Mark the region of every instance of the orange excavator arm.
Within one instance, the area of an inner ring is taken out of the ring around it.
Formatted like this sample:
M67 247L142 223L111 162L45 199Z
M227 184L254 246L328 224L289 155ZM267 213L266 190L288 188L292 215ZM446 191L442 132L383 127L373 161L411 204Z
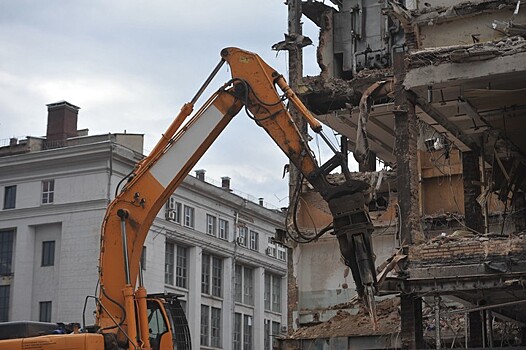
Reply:
M192 101L186 104L150 154L137 165L124 187L108 207L101 229L100 275L99 300L97 314L97 325L103 333L114 333L121 342L128 342L128 348L149 349L147 315L145 298L146 294L139 275L140 268L139 264L144 242L155 217L164 204L212 143L236 114L245 107L258 125L262 127L328 203L334 218L333 228L339 242L342 253L354 276L359 294L371 295L376 287L372 248L370 237L372 225L364 208L363 191L367 186L362 182L351 180L344 157L336 149L334 158L320 167L306 141L296 126L284 103L285 98L293 103L315 132L321 133L321 126L286 83L285 79L253 53L235 48L227 48L221 51L221 61ZM211 96L194 115L190 116L197 100L224 62L228 62L233 78ZM328 173L341 165L346 179L344 184L331 184L327 179ZM281 90L282 94L278 93L276 86Z

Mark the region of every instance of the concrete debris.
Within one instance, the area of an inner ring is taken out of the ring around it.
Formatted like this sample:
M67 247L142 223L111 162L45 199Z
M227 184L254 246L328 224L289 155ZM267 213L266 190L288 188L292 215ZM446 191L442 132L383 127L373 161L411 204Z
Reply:
M330 78L319 76L312 76L304 77L301 84L297 89L297 93L303 97L309 108L313 112L317 114L324 114L331 110L344 109L348 103L353 106L358 106L363 93L368 88L375 82L389 79L392 75L392 69L385 69L371 70L365 69L356 74L352 80L346 80L338 78Z
M448 236L439 239L435 239L419 245L414 245L409 248L408 258L412 266L418 266L423 263L427 265L431 263L442 263L446 260L449 265L461 265L468 262L492 261L493 267L496 262L506 261L507 257L512 257L517 259L521 256L526 256L526 251L524 247L524 236L514 237L493 236L493 237L473 235L472 237L459 237L455 238Z
M502 10L508 8L512 9L516 7L516 0L489 0L463 2L450 6L425 6L411 11L405 8L394 0L389 0L391 8L386 10L386 12L401 21L405 26L418 24L433 25L465 17L469 17L485 13L489 13Z
M284 34L285 40L277 43L272 46L272 50L278 51L285 50L293 50L298 48L302 48L313 44L312 40L308 37L302 35L296 34L291 35L287 34Z
M400 304L398 298L391 298L377 303L376 307L378 319L378 329L373 332L367 310L362 306L355 316L345 310L338 310L337 314L326 322L321 323L317 325L299 328L286 339L308 339L327 338L351 336L378 335L394 334L400 332L400 318L398 310Z
M471 45L458 45L445 47L426 49L409 54L409 66L411 69L431 65L438 65L444 63L466 63L476 61L491 59L500 56L504 56L513 55L522 52L526 52L526 40L519 36L517 36L492 42L482 43Z

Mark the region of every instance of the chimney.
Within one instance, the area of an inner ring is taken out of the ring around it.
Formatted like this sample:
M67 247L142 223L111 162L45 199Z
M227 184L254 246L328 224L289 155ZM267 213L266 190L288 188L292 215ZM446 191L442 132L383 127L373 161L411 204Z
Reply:
M48 143L55 143L59 144L68 138L77 136L77 120L79 107L64 101L53 103L47 105L48 109L48 116L47 133L46 135Z
M259 200L259 205L262 206L264 206L264 198L263 197L259 197L258 202Z
M10 138L9 142L9 146L16 146L18 142L18 139L13 137L14 138Z
M221 178L221 187L226 190L229 191L230 191L230 182L231 178L227 176Z
M196 177L198 180L205 181L205 174L206 170L202 169L200 169L195 171Z

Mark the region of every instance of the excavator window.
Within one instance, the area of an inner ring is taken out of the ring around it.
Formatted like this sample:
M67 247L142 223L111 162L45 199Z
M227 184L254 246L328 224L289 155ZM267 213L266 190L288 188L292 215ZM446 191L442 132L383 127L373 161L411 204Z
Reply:
M162 335L168 331L168 327L163 313L160 305L157 301L148 301L148 319L150 334L149 338L152 350L159 350L159 347Z

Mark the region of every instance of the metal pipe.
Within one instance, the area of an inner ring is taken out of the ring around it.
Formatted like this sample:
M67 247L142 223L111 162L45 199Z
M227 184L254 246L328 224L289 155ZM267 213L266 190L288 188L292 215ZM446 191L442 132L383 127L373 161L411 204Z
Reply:
M192 99L190 102L193 106L194 105L216 75L225 62L225 60L221 59L214 69L205 81L196 94Z
M119 209L117 213L121 220L121 228L122 244L123 252L125 279L126 284L132 285L131 284L130 272L129 265L129 261L127 241L126 228L126 222L125 222L129 215L128 211L121 209Z

